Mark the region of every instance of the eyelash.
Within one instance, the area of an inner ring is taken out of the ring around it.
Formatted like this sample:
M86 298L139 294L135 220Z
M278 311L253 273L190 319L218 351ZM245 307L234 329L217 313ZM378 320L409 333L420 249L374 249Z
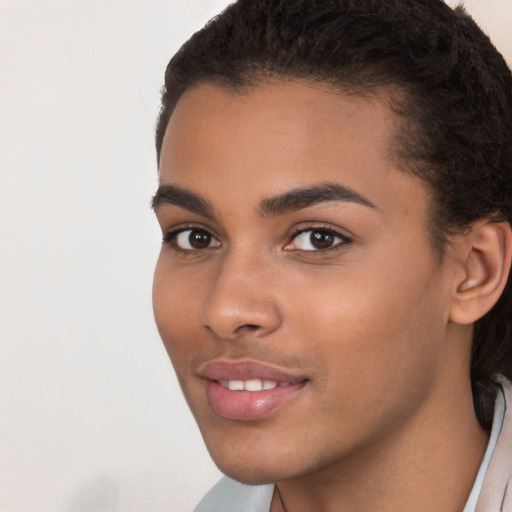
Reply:
M352 239L329 226L323 225L309 225L296 230L290 238L290 241L286 244L285 248L291 244L302 234L310 232L324 232L335 238L339 238L340 241L329 247L322 249L309 250L293 249L289 249L290 252L294 251L299 252L317 254L325 254L334 251L342 250L352 243Z
M352 240L348 237L330 227L323 225L310 225L299 229L294 232L285 246L286 250L290 252L297 252L317 254L324 254L332 251L341 250L351 244ZM165 233L163 237L163 243L171 245L176 252L185 255L205 251L203 250L219 247L221 244L213 234L208 229L195 225L190 225L171 230ZM315 249L311 250L301 249L287 249L302 233L315 232L323 232L335 238L341 239L340 241L329 247L322 249ZM207 234L213 240L217 240L218 245L212 247L208 247L192 249L183 249L177 245L176 240L179 235L188 231L197 231Z
M204 233L211 237L212 240L217 240L217 238L211 232L211 231L201 226L195 225L189 225L173 229L165 233L162 240L164 245L165 244L171 245L176 252L181 253L187 254L200 251L201 249L183 249L177 245L176 240L180 234L188 231L192 232L195 231ZM206 247L202 249L202 250L209 248L210 247Z

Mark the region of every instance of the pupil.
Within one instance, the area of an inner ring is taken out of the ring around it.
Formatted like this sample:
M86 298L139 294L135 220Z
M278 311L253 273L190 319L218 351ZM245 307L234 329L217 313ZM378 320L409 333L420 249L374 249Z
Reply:
M189 242L192 247L196 249L201 249L206 248L209 246L211 239L211 235L206 232L197 230L193 230L189 236Z
M334 242L334 238L332 234L327 231L320 231L319 230L311 232L310 239L311 243L315 248L320 249L325 249L331 247Z

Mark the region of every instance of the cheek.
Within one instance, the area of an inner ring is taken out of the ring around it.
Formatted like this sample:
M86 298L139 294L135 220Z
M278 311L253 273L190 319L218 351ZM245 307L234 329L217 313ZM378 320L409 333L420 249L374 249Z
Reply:
M193 292L198 290L199 282L195 282L193 287L188 279L182 279L179 273L170 269L165 258L165 254L161 254L155 270L152 295L153 299L153 309L157 327L168 354L177 372L183 367L183 361L194 351L199 339L190 332L198 325L198 294Z
M390 386L403 385L403 380L416 379L415 375L422 374L427 378L439 355L432 343L432 339L441 339L444 330L443 315L440 304L435 300L438 294L432 286L432 274L415 272L413 267L396 269L391 264L387 269L367 267L366 272L341 272L330 279L310 279L308 283L302 283L288 297L289 306L287 310L295 319L289 323L298 325L297 336L304 340L304 349L315 358L321 358L329 369L329 380L349 387L357 383L375 383L377 396L382 388L382 381L386 380ZM299 288L308 290L307 296L299 292Z

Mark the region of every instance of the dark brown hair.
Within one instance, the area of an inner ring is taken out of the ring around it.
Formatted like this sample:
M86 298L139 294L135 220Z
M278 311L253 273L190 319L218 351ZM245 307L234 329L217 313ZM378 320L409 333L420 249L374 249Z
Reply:
M449 234L461 230L481 218L512 222L512 75L503 58L469 15L460 7L452 9L440 0L239 0L193 35L170 61L166 71L161 110L156 130L156 141L158 160L168 121L179 98L190 87L206 81L237 89L272 80L301 80L312 83L324 83L350 93L367 94L376 91L386 91L391 106L402 121L394 150L405 171L415 174L429 185L433 197L432 230L434 243L441 253ZM500 373L512 379L512 285L510 277L505 290L493 309L475 324L471 370L476 412L485 427L490 424L496 387L495 378Z

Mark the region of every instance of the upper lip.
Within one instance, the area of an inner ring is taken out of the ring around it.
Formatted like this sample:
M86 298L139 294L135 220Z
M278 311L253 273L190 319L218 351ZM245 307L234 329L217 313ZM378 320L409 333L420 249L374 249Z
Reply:
M278 382L299 383L307 380L305 376L292 373L276 366L254 361L247 360L243 361L223 360L212 360L200 365L198 373L202 377L208 380L216 381L225 380L246 380L255 379L268 380Z

